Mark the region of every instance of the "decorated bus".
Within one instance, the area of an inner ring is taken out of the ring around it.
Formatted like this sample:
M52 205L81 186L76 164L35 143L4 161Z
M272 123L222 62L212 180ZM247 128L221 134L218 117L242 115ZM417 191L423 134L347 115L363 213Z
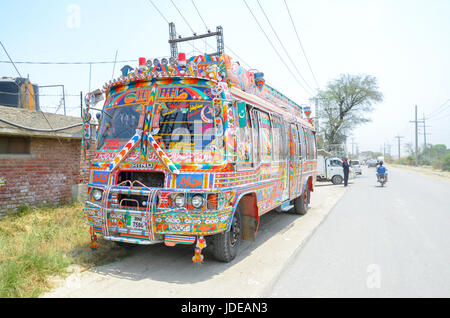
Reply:
M193 56L188 58L181 52L176 59L139 59L139 66L131 71L131 67L122 69L123 75L103 86L105 101L99 119L93 162L90 170L88 198L85 204L84 214L91 231L91 248L98 247L97 235L120 244L151 244L162 243L168 246L179 244L192 244L194 249L193 262L203 261L202 249L209 245L213 255L218 261L228 262L234 259L242 240L255 240L261 216L272 210L306 214L315 183L317 162L315 130L305 109L265 83L263 73L246 70L226 54ZM90 94L87 99L86 115L93 98Z

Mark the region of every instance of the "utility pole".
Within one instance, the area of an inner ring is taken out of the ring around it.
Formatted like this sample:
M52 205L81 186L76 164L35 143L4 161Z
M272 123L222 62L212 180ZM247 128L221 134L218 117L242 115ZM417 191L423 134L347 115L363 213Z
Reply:
M419 122L417 118L417 105L415 105L415 120L413 121L409 121L415 123L415 166L418 166L418 122Z
M398 157L399 161L401 157L400 146L400 139L405 137L401 136L396 136L394 137L398 139Z
M423 114L423 121L424 137L424 153L426 153L426 144L427 146L426 139L426 133L425 118L425 114Z
M352 149L352 156L354 159L354 144L355 146L354 138L351 139Z
M316 97L314 98L315 106L315 118L314 122L316 130L316 133L318 137L319 135L319 119L318 106L318 102Z

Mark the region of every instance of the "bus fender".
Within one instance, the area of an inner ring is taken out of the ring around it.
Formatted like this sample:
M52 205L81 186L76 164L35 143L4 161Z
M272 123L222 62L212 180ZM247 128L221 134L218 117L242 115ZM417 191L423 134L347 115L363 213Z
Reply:
M237 202L239 203L236 206L240 205L242 220L242 239L248 241L255 241L256 235L258 230L260 217L259 218L257 204L256 193L248 193L242 195ZM233 223L231 219L229 224Z

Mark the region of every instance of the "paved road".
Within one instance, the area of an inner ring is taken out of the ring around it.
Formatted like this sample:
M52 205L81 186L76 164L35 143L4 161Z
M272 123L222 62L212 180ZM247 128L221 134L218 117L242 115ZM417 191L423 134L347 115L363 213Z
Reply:
M385 188L377 186L374 167L363 171L363 175L358 177L310 239L291 261L266 296L273 297L450 297L450 182L413 172L394 168L389 169L390 181Z
M335 186L328 182L317 184L311 199L311 208L306 215L302 216L286 213L269 212L262 217L260 227L255 242L243 242L236 260L226 264L215 261L206 249L204 264L193 264L191 259L194 251L191 245L168 247L161 245L137 246L132 249L130 256L118 262L94 268L81 273L76 271L55 289L42 297L198 297L202 298L215 297L261 297L268 290L289 261L313 233L347 189L341 186Z

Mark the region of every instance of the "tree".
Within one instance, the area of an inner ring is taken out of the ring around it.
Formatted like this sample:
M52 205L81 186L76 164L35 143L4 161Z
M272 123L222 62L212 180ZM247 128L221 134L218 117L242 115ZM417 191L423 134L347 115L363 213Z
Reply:
M371 120L365 116L373 110L373 104L382 101L383 97L382 93L378 91L377 79L369 75L356 75L344 74L339 78L328 83L325 90L320 90L314 98L317 102L320 110L318 115L321 121L321 130L324 135L325 142L330 145L342 144L345 140L347 134L361 124L369 122Z

